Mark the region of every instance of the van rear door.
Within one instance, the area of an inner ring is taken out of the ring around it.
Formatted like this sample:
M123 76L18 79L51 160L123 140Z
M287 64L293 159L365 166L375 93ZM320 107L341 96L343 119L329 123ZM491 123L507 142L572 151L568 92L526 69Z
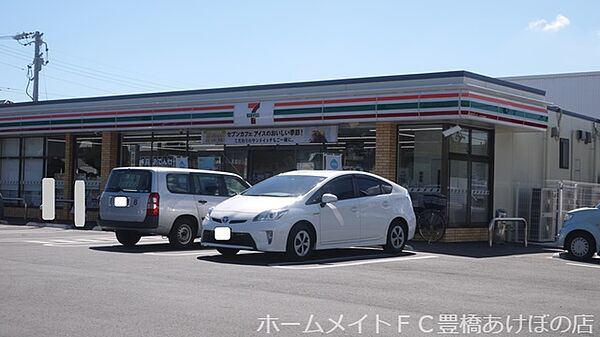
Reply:
M100 217L104 220L108 220L134 222L143 222L146 217L147 208L149 196L152 191L153 172L149 170L137 169L113 169L110 175L107 184L100 201Z

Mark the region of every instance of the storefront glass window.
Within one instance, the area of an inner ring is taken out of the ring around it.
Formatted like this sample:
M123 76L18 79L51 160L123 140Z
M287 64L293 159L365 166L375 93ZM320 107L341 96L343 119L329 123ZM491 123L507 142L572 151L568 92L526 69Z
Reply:
M6 139L2 139L1 141L1 145L2 143L0 154L4 157L19 157L20 155L20 139L18 138L8 138Z
M468 192L469 175L468 174L468 162L460 160L450 160L449 168L450 172L448 195L449 207L448 212L449 222L450 226L459 227L465 226L467 222Z
M248 174L248 153L247 149L239 147L227 147L225 151L225 155L223 156L224 162L224 170L230 172L235 173L247 180Z
M193 130L173 133L135 134L127 134L122 137L121 144L121 166L151 166L208 169L209 170L220 170L224 169L224 161L223 154L224 148L223 144L207 144L202 138L202 132Z
M64 199L64 185L65 145L65 141L63 137L57 136L51 136L46 139L46 170L45 177L55 178L56 196L57 199Z
M365 125L361 124L360 126L354 125L340 125L338 131L338 143L327 143L325 153L338 154L342 154L342 161L343 165L342 169L347 170L355 170L373 172L375 164L376 130L375 125L367 124Z
M467 154L469 151L469 130L463 128L462 130L453 134L448 137L449 141L449 146L450 152L456 153Z
M486 131L476 130L472 130L471 138L472 136L471 153L474 155L478 155L485 156L489 155L488 141L488 137L489 133Z
M214 141L203 139L201 132L197 131L190 131L188 141L189 165L190 168L204 169L209 170L223 170L224 167L223 162L223 156L224 146L221 144L216 144Z
M0 192L4 197L11 198L19 197L19 184L20 162L19 158L20 152L20 138L8 138L6 139L0 139Z
M75 179L85 181L86 207L91 208L97 208L100 189L100 185L101 179L100 175L101 171L101 153L102 141L101 137L93 136L78 136L75 140Z
M22 180L23 189L22 196L29 205L39 206L41 202L41 179L43 178L44 170L44 161L43 157L44 151L44 138L40 137L36 138L23 138L23 143L24 147L23 154L24 159L23 163Z
M424 125L422 126L399 127L398 132L398 183L408 189L411 195L413 201L413 205L417 210L430 209L444 209L446 206L446 197L441 189L442 179L442 146L443 142L442 129L442 125Z
M488 218L489 210L490 193L489 188L489 164L484 162L472 162L472 174L471 183L472 187L471 196L471 223L481 223L486 224L490 219Z
M64 185L63 181L64 171L64 138L54 137L41 137L0 139L0 192L6 198L24 198L29 206L39 206L41 202L41 181L43 177L52 177L56 179L56 198L63 198Z
M24 156L27 157L41 157L43 156L44 148L43 144L44 140L43 138L24 138Z
M123 135L121 142L121 166L133 167L138 166L150 166L150 162L152 155L152 149L151 134L132 134L130 135Z

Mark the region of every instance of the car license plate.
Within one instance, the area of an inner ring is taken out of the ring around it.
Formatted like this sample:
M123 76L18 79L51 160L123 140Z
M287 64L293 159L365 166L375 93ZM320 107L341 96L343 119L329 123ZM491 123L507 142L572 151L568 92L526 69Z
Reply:
M231 229L228 227L216 227L214 231L214 236L215 240L222 241L226 241L231 239Z
M115 207L127 207L128 203L128 198L123 196L118 196L113 198L113 203Z

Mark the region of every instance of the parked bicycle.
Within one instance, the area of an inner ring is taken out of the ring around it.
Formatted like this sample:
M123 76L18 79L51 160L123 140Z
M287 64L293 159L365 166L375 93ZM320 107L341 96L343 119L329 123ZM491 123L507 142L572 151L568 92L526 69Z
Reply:
M444 235L446 230L447 224L446 220L441 210L435 209L425 209L417 213L417 228L421 237L429 243L436 242L440 240Z

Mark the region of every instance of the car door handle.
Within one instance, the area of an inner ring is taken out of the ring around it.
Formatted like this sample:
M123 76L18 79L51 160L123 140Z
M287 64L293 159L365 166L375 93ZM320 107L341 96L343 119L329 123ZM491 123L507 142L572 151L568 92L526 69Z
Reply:
M353 212L357 212L358 211L358 207L355 206L351 208L352 213Z
M384 202L382 203L384 207L388 207L389 205L389 203L388 202Z
M198 200L198 203L202 204L206 204L207 202L207 200Z

